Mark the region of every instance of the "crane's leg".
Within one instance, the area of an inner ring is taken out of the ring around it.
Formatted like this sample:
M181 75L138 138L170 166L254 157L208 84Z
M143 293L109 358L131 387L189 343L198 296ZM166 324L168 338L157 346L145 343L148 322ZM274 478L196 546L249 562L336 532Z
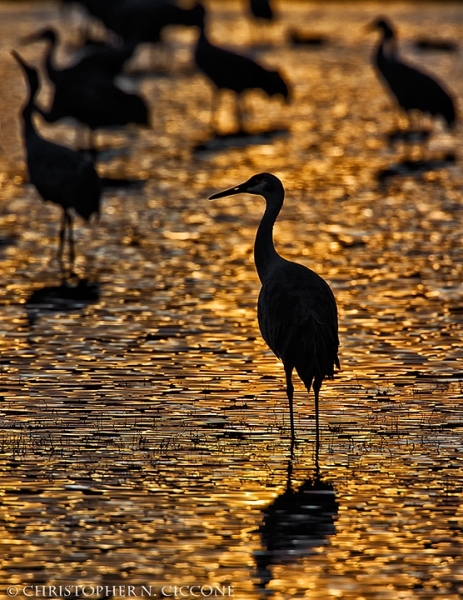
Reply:
M89 146L88 146L90 154L92 157L96 157L97 153L96 146L95 133L94 129L90 128L89 131Z
M67 213L65 209L63 209L63 212L59 234L58 260L58 261L62 267L63 261L63 253L65 240L65 236L67 220Z
M73 231L73 222L71 214L66 211L66 216L68 227L69 249L69 255L71 271L75 261L75 245Z
M318 469L318 459L320 444L319 418L319 392L321 388L321 382L314 380L313 385L314 394L315 398L315 409L316 431L316 442L315 449L316 465Z
M217 107L219 103L220 97L220 92L219 90L214 88L212 96L211 113L211 119L210 124L213 131L215 132L217 131L215 125L214 120L215 114L217 111Z
M236 113L238 125L238 130L240 133L245 131L244 130L243 112L244 99L240 97L240 94L236 94Z
M286 383L286 391L289 403L290 420L291 434L291 444L293 448L295 440L294 420L293 405L293 401L294 387L292 383L292 376L293 366L289 366L285 365Z

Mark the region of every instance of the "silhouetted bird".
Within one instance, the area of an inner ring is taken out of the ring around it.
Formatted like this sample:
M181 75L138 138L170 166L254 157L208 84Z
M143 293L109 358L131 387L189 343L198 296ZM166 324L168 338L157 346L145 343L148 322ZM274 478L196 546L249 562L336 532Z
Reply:
M218 90L227 89L236 92L237 96L236 106L239 125L242 130L242 113L239 96L247 90L256 89L261 89L269 96L280 95L289 100L289 92L286 83L278 72L264 68L249 58L221 48L209 43L202 26L195 50L195 62L198 67L213 83ZM213 114L217 103L216 94L214 90L213 107Z
M55 86L51 108L47 112L38 106L36 108L47 122L53 123L61 119L71 117L90 128L90 149L94 151L94 131L105 127L124 126L128 124L149 125L148 107L141 97L133 93L127 93L114 84L113 80L133 52L134 43L113 51L97 52L84 58L76 65L63 69L56 69L54 62L54 50L57 43L57 35L50 27L28 38L28 42L43 39L48 40L50 44L45 63L48 76Z
M379 18L370 27L381 30L382 38L375 55L375 64L383 78L396 98L399 104L407 114L413 110L419 110L424 113L434 116L443 116L449 128L454 126L456 117L454 103L450 95L437 81L427 74L401 61L398 56L394 29L389 21L384 18Z
M258 319L262 336L276 356L282 360L286 376L287 394L289 402L292 444L295 440L293 409L293 394L292 373L294 368L308 390L313 386L315 399L316 437L316 452L319 446L319 391L325 377L332 378L334 374L334 366L340 367L337 353L339 344L337 311L335 299L329 286L319 275L302 265L285 260L276 252L273 242L273 226L282 207L284 198L284 189L280 180L272 174L264 173L253 176L245 183L212 195L211 199L242 193L261 195L266 199L266 209L257 232L254 248L255 265L262 285L258 301Z
M59 70L55 69L52 61L51 54L47 53L47 71L51 79L55 84L55 89L51 107L47 112L39 106L35 107L47 122L53 123L61 119L71 117L90 128L91 140L90 149L94 149L93 133L99 128L119 126L134 124L149 126L149 120L148 107L144 99L136 94L125 92L113 83L111 76L98 76L96 72L91 69L87 70L85 66ZM49 33L45 33L48 39Z
M156 43L160 41L162 31L165 27L173 25L192 26L200 26L204 18L205 9L199 2L190 7L183 7L171 0L118 0L113 14L107 26L127 42L135 40L139 43Z
M125 63L129 60L134 51L135 44L129 44L118 48L107 44L92 48L77 62L66 68L58 69L55 60L56 50L59 40L57 32L53 28L49 27L23 38L24 42L29 43L44 40L50 44L45 59L45 66L49 80L56 85L65 84L73 85L81 78L84 84L88 84L90 79L94 79L99 82L106 80L110 82L121 73Z
M268 21L272 21L275 16L270 3L270 0L249 0L249 8L250 12L255 18L264 20Z
M101 186L100 180L92 163L78 152L66 147L46 140L38 132L33 121L33 115L36 110L35 97L39 88L39 80L37 70L26 63L14 50L12 54L21 66L26 77L29 89L29 98L22 111L24 127L23 131L27 156L27 165L30 181L35 187L43 199L59 205L63 208L63 216L59 236L59 245L58 258L62 263L66 234L68 229L69 251L69 257L72 266L75 258L72 209L76 211L81 217L88 221L92 214L99 215L100 208Z
M66 4L71 3L79 4L86 10L88 14L97 19L107 26L108 21L110 21L118 4L122 1L120 0L60 0Z

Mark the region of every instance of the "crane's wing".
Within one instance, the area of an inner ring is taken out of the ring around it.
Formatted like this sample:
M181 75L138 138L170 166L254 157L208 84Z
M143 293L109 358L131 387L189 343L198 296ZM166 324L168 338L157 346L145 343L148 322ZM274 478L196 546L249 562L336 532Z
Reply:
M296 367L303 381L308 385L312 377L332 376L334 364L339 367L337 352L339 344L337 311L335 299L329 286L320 276L303 266L285 261L279 269L271 273L264 282L258 299L258 318L262 336L274 353L286 363Z
M48 200L66 208L72 206L83 218L87 218L94 212L99 212L99 200L101 192L101 182L92 163L75 150L48 141L40 138L36 143L29 147L27 153L27 163L30 180L44 200Z
M197 65L214 83L216 87L230 89L240 94L243 90L261 87L268 80L268 71L248 57L240 55L230 51L213 45L207 40L203 38L199 40L196 48L195 57Z
M396 58L392 57L384 61L382 65L382 73L399 103L405 110L418 109L433 116L442 115L450 125L455 121L455 109L453 101L449 94L438 81L426 73Z

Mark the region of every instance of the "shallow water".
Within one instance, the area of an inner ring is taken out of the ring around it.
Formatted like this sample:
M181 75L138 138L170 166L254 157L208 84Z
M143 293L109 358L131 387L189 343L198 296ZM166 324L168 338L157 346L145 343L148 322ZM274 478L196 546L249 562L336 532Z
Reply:
M213 135L209 126L211 89L190 63L194 31L169 34L170 60L154 52L155 72L125 78L125 84L138 86L152 108L153 129L100 133L98 169L103 177L143 181L138 186L106 188L101 223L76 227L79 283L62 281L56 259L59 208L42 203L26 179L18 113L26 92L21 76L8 51L15 46L27 60L38 62L43 46L20 47L18 39L43 24L58 23L68 44L75 39L75 21L61 18L54 4L23 3L0 4L2 97L0 203L0 318L2 323L0 390L1 594L15 584L20 597L32 592L22 586L87 585L87 596L99 586L124 586L114 596L128 596L127 585L151 587L151 595L174 597L174 586L204 586L201 594L231 586L235 598L456 599L463 593L463 535L461 438L463 282L461 125L450 135L438 124L426 148L387 140L396 123L392 103L377 80L369 61L377 35L365 33L364 25L386 11L398 24L403 54L438 74L459 99L463 96L462 53L418 52L410 40L433 34L460 41L463 28L463 7L457 3L393 4L282 4L282 19L273 30L251 34L239 4L211 3L211 38L251 52L264 63L280 68L294 89L292 105L256 95L249 98L248 139L224 137L233 130L232 98L225 97L217 120L223 137ZM289 423L282 368L260 338L255 311L259 285L252 261L253 237L263 210L263 199L245 195L209 202L207 196L267 169L282 177L288 195L274 234L278 248L285 257L305 263L328 280L339 303L342 372L322 387L320 482L315 477L313 400L298 382L296 397L297 444L293 465L289 461ZM291 46L286 33L290 26L328 38L326 46ZM44 136L72 145L76 138L73 125L39 125ZM131 67L134 74L151 67L149 52L142 52ZM48 587L34 596L52 596ZM256 45L259 34L271 41Z

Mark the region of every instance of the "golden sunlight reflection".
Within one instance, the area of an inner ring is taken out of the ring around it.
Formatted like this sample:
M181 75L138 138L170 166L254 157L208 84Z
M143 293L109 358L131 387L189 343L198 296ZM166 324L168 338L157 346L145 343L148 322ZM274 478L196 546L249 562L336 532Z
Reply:
M0 3L1 72L0 265L0 358L0 596L7 597L7 586L151 586L159 599L164 586L232 586L236 599L455 600L463 595L461 550L463 525L461 443L463 280L461 125L449 133L438 122L425 146L390 137L398 115L369 63L378 36L364 29L379 14L388 14L398 27L401 53L446 81L460 103L463 96L463 66L457 52L420 51L411 43L423 34L462 40L463 10L457 3L279 2L277 22L252 25L239 2L207 2L210 39L279 70L292 87L291 104L257 91L245 98L244 131L237 131L233 93L225 93L211 130L212 83L193 66L196 28L171 28L161 46L141 47L128 65L121 84L140 93L149 105L152 126L98 130L96 166L104 186L100 220L87 224L75 219L76 257L74 277L63 277L57 259L60 206L43 202L27 180L19 111L27 96L23 78L8 51L14 48L41 70L44 81L37 102L46 107L53 89L43 76L44 42L22 46L20 39L50 24L62 34L56 62L71 64L84 14L58 10L58 3L27 0L19 3ZM283 368L260 336L256 316L259 282L253 263L253 242L264 207L263 198L244 194L208 201L210 195L266 170L278 175L286 187L286 201L275 227L275 244L284 257L307 265L329 281L338 303L341 371L323 385L320 404L321 448L315 455L314 398L297 381L295 399L296 448L290 461L289 420ZM85 137L70 119L50 124L36 115L37 128L45 138L74 147ZM303 28L303 34L320 40L291 41L287 32Z

